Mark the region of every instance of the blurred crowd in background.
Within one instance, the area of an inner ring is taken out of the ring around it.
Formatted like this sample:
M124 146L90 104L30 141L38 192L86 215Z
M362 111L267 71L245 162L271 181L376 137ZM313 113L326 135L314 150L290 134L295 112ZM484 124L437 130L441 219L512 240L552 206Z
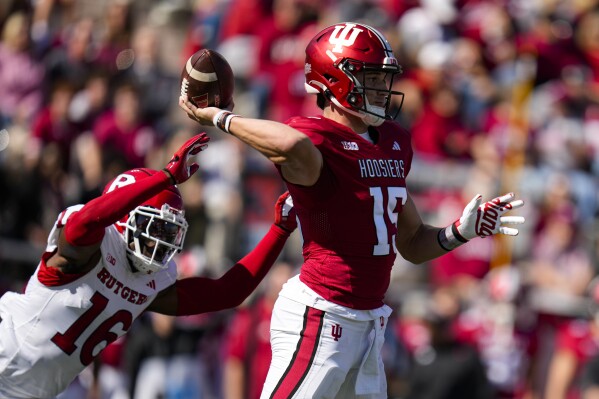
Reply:
M319 114L314 98L304 92L304 49L312 34L339 21L360 21L381 30L389 40L405 72L394 87L405 95L398 121L411 131L415 157L408 184L425 222L442 227L454 221L475 193L491 198L512 190L527 203L520 211L527 220L518 237L477 239L428 264L412 265L398 257L386 301L395 309L387 333L385 356L390 398L495 398L560 399L599 398L599 288L595 285L599 252L598 227L599 133L599 1L593 0L67 0L1 0L0 13L0 291L21 290L37 264L53 222L63 208L95 198L111 178L131 167L161 168L179 145L202 128L177 107L180 71L189 56L203 47L218 50L230 63L236 76L235 110L239 115L284 121L295 114ZM283 282L301 266L301 236L295 232L280 259L258 291L240 309L194 317L178 318L149 314L137 321L125 339L108 346L97 363L77 379L61 398L257 398L270 360L269 331L270 309ZM232 137L206 126L213 141L198 158L201 171L182 187L189 227L185 251L177 258L180 274L218 276L255 245L272 221L272 205L285 187L271 163Z

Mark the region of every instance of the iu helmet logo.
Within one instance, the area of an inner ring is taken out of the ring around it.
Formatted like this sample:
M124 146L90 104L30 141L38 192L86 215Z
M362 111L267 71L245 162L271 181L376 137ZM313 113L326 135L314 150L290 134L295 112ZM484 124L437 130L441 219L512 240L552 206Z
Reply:
M329 38L329 42L334 45L332 51L338 53L343 53L343 46L349 47L353 45L359 33L364 30L357 28L355 24L346 24L346 26L340 25L335 26L334 30Z

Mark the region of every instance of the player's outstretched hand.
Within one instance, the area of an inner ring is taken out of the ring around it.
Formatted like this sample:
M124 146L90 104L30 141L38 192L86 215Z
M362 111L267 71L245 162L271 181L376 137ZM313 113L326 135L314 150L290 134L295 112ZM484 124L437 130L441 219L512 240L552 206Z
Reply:
M183 96L179 96L179 107L185 111L190 119L192 119L196 121L202 125L209 126L214 126L213 120L218 112L222 111L222 109L215 107L209 107L201 108L197 107L187 98ZM231 104L225 109L231 111L234 105L232 101Z
M275 219L274 223L278 226L285 230L289 232L293 232L297 227L296 213L291 196L287 190L278 199L275 205Z
M460 219L454 223L454 225L462 239L469 240L477 236L484 237L494 235L499 233L512 236L516 236L519 232L516 228L504 226L507 225L516 225L525 223L525 218L521 216L502 216L507 212L522 207L525 201L519 200L514 200L514 193L509 193L482 204L482 196L478 193L465 208Z
M189 157L198 153L207 147L209 139L206 133L203 132L191 138L185 142L173 156L164 169L171 177L176 185L184 182L190 178L200 167L197 163L188 164Z

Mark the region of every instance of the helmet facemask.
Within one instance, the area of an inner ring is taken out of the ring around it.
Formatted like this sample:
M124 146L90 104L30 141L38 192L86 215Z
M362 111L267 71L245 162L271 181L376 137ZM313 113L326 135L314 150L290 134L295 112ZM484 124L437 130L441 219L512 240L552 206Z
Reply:
M127 245L127 256L136 270L148 273L166 269L170 261L176 253L181 251L187 230L188 224L184 217L184 211L173 208L167 204L163 204L160 210L149 206L139 206L132 211L124 225L124 238Z
M340 63L338 67L350 80L353 84L353 88L347 93L346 101L352 108L344 107L334 96L330 96L330 100L350 113L360 118L369 126L379 126L386 120L393 120L398 114L403 102L404 93L392 90L394 77L401 73L401 67L396 64L369 64L357 60L349 59L345 59ZM367 77L371 72L378 73L384 73L385 88L370 86L367 82ZM385 96L385 101L383 106L371 105L368 96L369 93L383 93ZM391 101L393 95L401 96L401 100L400 105L392 116L389 112Z

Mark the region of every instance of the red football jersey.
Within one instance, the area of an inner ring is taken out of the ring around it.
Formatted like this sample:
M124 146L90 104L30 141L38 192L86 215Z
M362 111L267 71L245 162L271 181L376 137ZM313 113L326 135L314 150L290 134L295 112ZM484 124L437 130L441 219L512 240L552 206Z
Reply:
M351 308L363 310L378 308L383 305L383 299L390 282L390 272L396 256L395 240L397 217L407 199L406 178L409 172L413 155L409 133L395 122L386 122L370 132L375 144L370 143L347 127L323 117L298 117L290 120L287 124L307 134L323 155L324 163L320 178L315 185L308 187L287 183L299 218L304 241L303 248L304 261L299 278L317 293L332 302Z

